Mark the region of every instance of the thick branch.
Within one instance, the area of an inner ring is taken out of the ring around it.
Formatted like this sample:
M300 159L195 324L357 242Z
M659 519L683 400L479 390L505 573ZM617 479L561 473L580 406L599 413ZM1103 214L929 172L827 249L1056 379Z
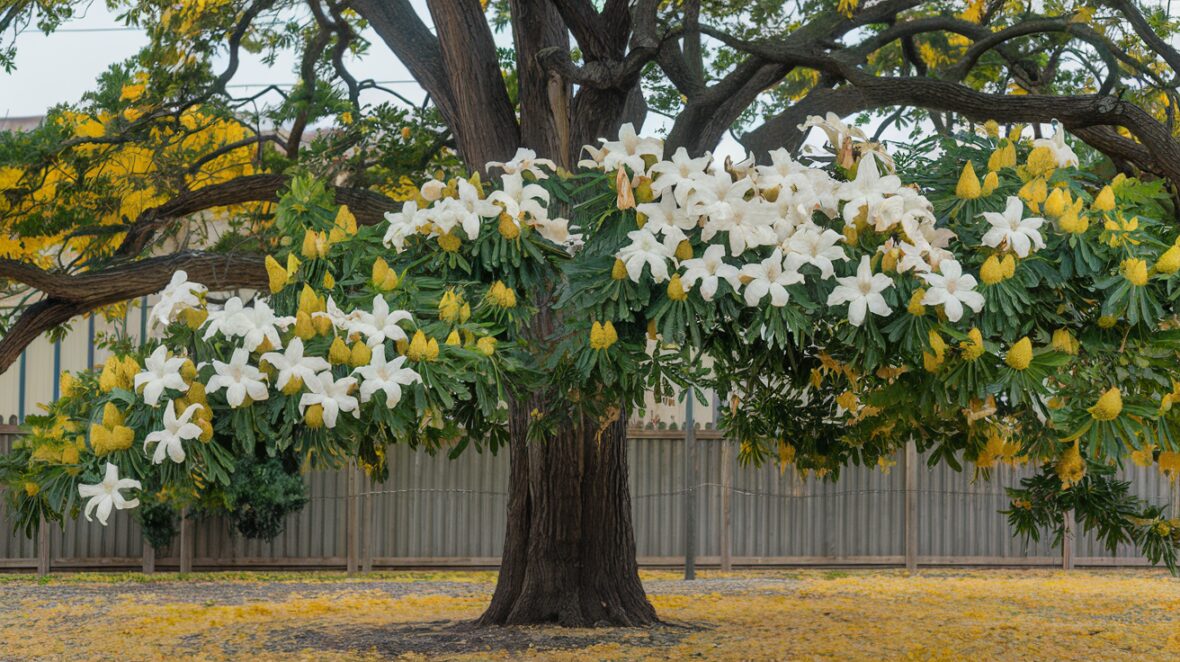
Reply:
M42 334L68 321L74 317L104 306L155 293L163 289L178 269L186 271L190 280L204 284L214 291L265 287L268 281L262 256L251 254L178 253L129 263L99 271L72 275L46 272L25 263L9 260L0 260L0 278L16 280L47 293L48 297L28 307L0 341L0 373L4 372L20 355L25 348Z

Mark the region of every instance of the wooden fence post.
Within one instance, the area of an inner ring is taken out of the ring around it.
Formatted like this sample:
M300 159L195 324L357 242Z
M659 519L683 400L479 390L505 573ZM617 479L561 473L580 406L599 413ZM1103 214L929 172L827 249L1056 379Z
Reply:
M353 576L358 572L359 547L360 538L359 533L358 482L358 468L351 461L346 471L347 481L346 504L346 568L348 575Z
M917 570L918 550L917 474L918 457L915 442L910 438L906 443L904 454L904 552L905 566L908 571L913 571Z
M178 571L181 573L192 573L194 547L195 543L193 533L192 521L187 507L181 509L181 514L178 557L179 555L179 566Z
M732 570L732 542L731 523L732 503L731 499L733 486L732 445L728 439L722 438L721 463L721 521L720 542L721 570L726 571Z
M1076 524L1074 511L1070 510L1065 513L1064 518L1064 532L1062 542L1062 568L1065 570L1072 570L1075 565L1075 549L1076 539L1075 532Z
M686 580L694 580L696 572L696 552L698 492L699 480L699 465L694 416L694 396L690 389L686 397L684 434L685 450L685 518L684 547L685 561L684 576Z
M42 515L39 522L37 542L37 573L38 577L44 577L48 575L50 571L51 541L50 543L49 527L45 517Z
M373 505L372 501L373 481L369 475L362 475L364 490L362 503L361 534L362 538L361 561L361 572L366 573L372 572L373 547Z
M155 548L146 540L143 541L142 562L142 572L145 574L151 574L155 572L155 565L156 561Z

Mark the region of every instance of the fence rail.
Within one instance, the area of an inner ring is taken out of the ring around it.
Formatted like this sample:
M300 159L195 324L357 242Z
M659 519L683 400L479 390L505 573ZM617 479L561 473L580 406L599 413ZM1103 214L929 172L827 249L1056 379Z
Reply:
M1001 511L1009 503L1004 491L1033 469L1000 467L989 482L973 481L970 472L958 473L942 465L930 468L912 446L899 454L891 471L855 467L845 470L837 482L804 480L790 471L739 466L732 444L711 430L696 431L697 469L689 469L684 431L632 429L628 453L637 553L641 564L676 567L685 563L687 514L693 511L696 565L1012 565L1144 565L1135 549L1125 546L1110 554L1091 536L1080 533L1059 551L1042 542L1027 544L1014 538ZM284 532L272 541L248 540L234 533L225 518L184 519L179 534L167 548L154 550L143 542L139 527L129 512L114 512L107 528L81 519L43 528L37 541L12 533L12 521L0 505L0 568L37 570L99 568L120 569L341 568L353 571L387 567L497 566L502 547L509 477L507 454L465 453L456 460L399 447L389 450L390 479L378 485L353 468L307 474L309 501L304 510L289 517ZM1139 495L1158 503L1174 503L1176 488L1154 470L1131 466L1123 472ZM19 436L18 427L0 425L0 452Z

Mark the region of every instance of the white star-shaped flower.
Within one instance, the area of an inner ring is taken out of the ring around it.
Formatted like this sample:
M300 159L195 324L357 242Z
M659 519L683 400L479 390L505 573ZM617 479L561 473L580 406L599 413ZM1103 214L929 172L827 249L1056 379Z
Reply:
M292 378L297 378L305 384L316 378L317 373L330 369L330 363L323 358L312 356L305 356L303 341L296 336L288 344L283 353L272 352L261 355L261 360L266 362L279 371L276 379L275 388L282 391Z
M740 287L739 270L734 266L724 262L726 251L724 245L713 244L709 246L702 257L686 260L681 265L686 269L681 280L686 291L691 289L695 284L700 283L700 294L704 300L711 301L717 291L720 280L726 280L736 292Z
M546 179L549 175L539 167L544 166L552 171L556 171L557 167L553 160L538 158L535 150L519 147L512 159L506 162L490 162L486 164L488 169L499 168L509 175L529 172L537 179Z
M668 267L668 261L673 255L673 250L669 248L645 228L627 233L631 243L621 248L615 256L625 264L629 278L634 282L639 283L645 265L649 266L652 278L657 284L669 280Z
M849 303L848 316L849 322L855 326L862 326L867 310L879 316L887 316L892 312L880 293L892 286L892 279L884 274L872 274L870 259L867 255L862 257L855 276L837 278L838 284L828 297L827 305L832 306Z
M385 403L387 408L395 407L402 397L402 386L421 382L421 376L412 369L402 367L406 360L404 356L395 357L392 361L386 361L384 345L373 350L369 365L358 367L353 371L362 378L360 389L360 402L368 402L377 391L382 391L386 394Z
M324 425L328 428L335 428L339 412L352 412L355 417L359 417L359 403L356 397L350 395L350 391L356 386L357 380L353 377L346 377L336 380L331 372L325 371L306 384L312 392L302 395L299 404L301 416L307 407L318 404L322 406Z
M152 354L145 358L145 370L134 376L134 387L136 391L143 385L142 397L145 403L152 407L156 407L165 388L180 390L186 390L187 386L180 372L185 360L181 357L168 358L168 350L166 346L162 345L155 349Z
M351 313L344 325L350 333L358 333L366 338L366 344L372 348L383 343L387 340L397 341L406 340L407 336L404 330L399 326L400 322L412 320L410 312L400 310L391 312L388 303L382 295L375 295L372 302L372 313L359 308Z
M160 293L160 298L150 311L149 318L153 327L158 324L167 325L176 320L181 311L190 308L196 308L200 306L200 301L199 297L207 292L207 288L201 284L188 281L186 271L178 270L173 275L169 284Z
M225 387L227 402L233 409L242 405L247 395L254 401L268 400L266 377L257 367L248 364L249 352L245 349L240 347L235 349L228 364L214 359L212 363L216 374L211 377L206 386L207 393L214 393Z
M137 507L139 503L138 499L126 500L118 490L129 489L141 489L140 481L132 479L119 479L118 474L118 467L111 463L107 463L103 481L96 484L79 484L78 489L80 497L84 499L89 499L85 507L84 514L88 521L93 521L92 516L96 511L100 523L105 526L112 509L129 509Z
M204 405L197 403L190 404L179 417L175 413L175 400L168 402L165 409L163 423L165 429L155 431L148 434L144 442L144 451L148 452L148 447L153 443L157 444L152 460L154 464L161 464L166 457L177 463L183 463L186 456L182 441L198 438L202 431L200 427L191 421L192 415Z
M984 305L984 297L973 289L978 285L976 279L969 274L963 275L961 266L955 259L947 259L940 262L939 267L940 274L928 273L920 274L929 286L921 302L924 305L943 305L948 320L955 323L962 317L964 304L977 313L981 311Z
M747 264L742 267L741 276L750 280L744 285L744 297L748 306L755 308L769 292L772 307L783 307L789 300L789 294L785 288L789 285L803 282L804 276L797 271L803 259L796 255L790 255L784 260L781 249L776 249L771 255L760 263Z
M992 226L981 238L983 245L995 248L1005 244L1019 257L1023 258L1038 249L1044 248L1045 244L1039 230L1045 219L1038 217L1023 218L1024 204L1019 197L1009 196L1004 213L983 212L982 216Z
M788 255L795 254L802 258L803 263L812 265L820 269L822 279L831 278L834 274L834 268L833 261L843 261L848 259L842 247L836 245L843 240L843 236L831 229L822 229L812 223L797 229L795 233L788 239L786 246Z

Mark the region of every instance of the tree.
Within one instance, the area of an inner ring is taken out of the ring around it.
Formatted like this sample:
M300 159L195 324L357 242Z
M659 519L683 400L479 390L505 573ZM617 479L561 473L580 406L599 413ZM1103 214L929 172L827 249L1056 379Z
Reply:
M1132 2L1050 7L1040 16L1011 3L810 2L787 9L778 3L726 4L607 1L601 8L581 0L497 2L488 13L475 1L441 0L429 3L433 34L407 2L300 3L265 1L204 3L205 12L143 3L129 6L127 20L147 26L153 43L140 58L156 96L140 128L190 109L223 106L232 118L235 102L226 91L241 48L274 49L300 44L302 84L267 116L290 127L286 140L256 130L252 142L279 142L280 170L300 151L304 129L316 116L361 117L360 92L380 85L349 75L343 55L363 49L359 28L369 24L425 89L444 128L432 145L452 140L468 169L488 174L485 164L511 160L523 146L571 171L583 148L652 110L673 116L663 154L702 155L732 128L763 163L777 146L798 147L805 118L828 110L842 115L895 108L885 124L926 118L948 137L972 121L1045 122L1056 119L1128 173L1176 179L1177 147L1169 121L1177 54L1165 41L1174 28L1164 15L1146 14ZM549 387L507 399L513 489L502 573L486 622L596 622L605 602L607 622L640 623L654 619L635 576L625 479L625 415L638 375L605 360L591 380L602 392L577 390L602 413L549 429L529 422L564 408L569 396ZM160 288L171 274L143 257L152 239L201 206L271 199L290 179L268 174L266 181L242 177L206 192L179 190L198 206L151 211L124 225L126 250L87 265L85 275L51 275L22 263L3 263L0 273L47 292L47 298L28 308L0 343L0 365L8 365L31 338L96 305L139 294L148 286L114 285L104 298L80 297L67 285L135 271ZM732 379L749 365L766 365L742 343L712 338L713 322L740 316L674 300L663 315L621 294L615 316L600 309L599 345L642 315L676 320L692 335L692 348L731 356L719 387L737 395ZM520 362L560 385L562 358L540 340L580 329L553 308L577 279L556 265L565 259L545 252L557 281L530 281L528 326L518 332L529 348ZM627 220L594 234L583 224L618 217L612 199L594 179L583 189L548 186L553 202L548 218L566 217L586 234L587 246L572 263L613 255L622 245ZM369 190L373 168L355 167L335 196L363 221L375 221L392 205ZM860 371L879 362L884 340L861 337L869 326L848 325L843 347L860 347L859 354L821 368ZM258 284L263 276L259 254L234 256L232 277L206 283L213 288ZM731 429L750 437L750 457L762 457L756 442L789 424L744 419L735 404ZM614 186L644 196L646 161L622 164ZM857 171L856 140L834 146L837 179ZM499 58L492 25L512 28L514 58ZM18 3L0 14L0 27L28 21L33 3ZM828 419L808 400L783 409L819 426ZM39 3L47 29L69 12L67 3ZM229 69L215 75L209 58L224 43L229 55ZM747 405L757 393L777 405L784 399L746 383ZM617 417L602 418L603 398L618 398ZM701 279L715 284L718 261L710 256ZM387 145L375 139L363 153L378 159ZM305 8L306 20L274 20ZM672 324L659 329L669 341L680 337ZM121 132L104 124L100 143ZM637 283L656 302L652 282ZM529 430L547 443L527 445ZM1100 258L1087 276L1110 266ZM688 242L695 252L712 236ZM996 337L1016 342L997 326ZM792 365L808 365L804 351ZM1157 218L1173 212L1157 205Z

